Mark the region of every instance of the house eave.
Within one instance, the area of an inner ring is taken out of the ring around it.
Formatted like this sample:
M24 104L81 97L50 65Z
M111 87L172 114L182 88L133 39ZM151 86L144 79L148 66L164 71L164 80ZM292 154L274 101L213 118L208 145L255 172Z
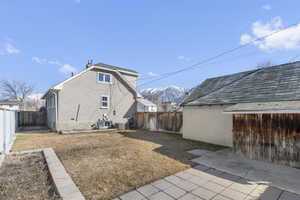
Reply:
M299 114L300 112L300 110L265 110L261 111L257 110L249 111L244 111L240 110L242 111L223 111L223 114Z
M138 73L128 71L116 69L111 69L99 66L94 66L93 64L90 68L98 69L108 71L115 72L113 71L118 71L125 74L136 76L138 76Z

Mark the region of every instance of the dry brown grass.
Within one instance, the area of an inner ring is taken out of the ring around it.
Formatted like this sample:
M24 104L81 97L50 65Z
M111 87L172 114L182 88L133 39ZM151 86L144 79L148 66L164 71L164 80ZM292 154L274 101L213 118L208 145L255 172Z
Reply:
M27 150L37 148L53 147L69 173L84 195L88 199L111 199L121 194L143 185L185 169L192 165L190 159L195 158L190 154L186 153L187 149L202 148L213 150L220 149L220 147L199 142L184 140L181 136L177 135L163 133L141 132L128 132L118 133L114 133L101 133L79 134L68 135L48 134L30 134L18 135L17 139L13 148L13 151Z

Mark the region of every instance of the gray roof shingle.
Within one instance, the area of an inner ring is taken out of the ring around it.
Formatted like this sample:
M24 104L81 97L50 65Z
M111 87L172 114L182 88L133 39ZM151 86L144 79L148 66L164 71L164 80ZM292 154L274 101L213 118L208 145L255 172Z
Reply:
M289 111L293 111L291 112L295 113L295 111L300 112L300 101L283 101L279 102L269 102L249 103L241 103L230 106L226 108L225 108L224 112L235 113L255 113L259 112L262 113L266 113L270 112L271 113L282 112L286 113Z
M115 66L102 63L96 63L98 64L94 64L94 66L104 67L105 68L117 70L128 71L129 72L138 73L138 72L133 70L119 67Z
M183 105L202 105L225 104L260 102L281 101L295 101L300 100L300 62L295 62L276 66L259 69L216 78L208 79L198 86L184 103Z

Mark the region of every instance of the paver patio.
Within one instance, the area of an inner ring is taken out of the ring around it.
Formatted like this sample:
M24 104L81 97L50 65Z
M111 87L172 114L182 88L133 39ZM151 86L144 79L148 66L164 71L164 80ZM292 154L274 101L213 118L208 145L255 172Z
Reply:
M280 165L272 163L253 160L241 157L234 153L229 149L213 152L205 151L201 157L191 160L194 162L203 165L209 166L225 172L239 176L244 178L248 180L252 180L258 182L266 182L270 185L294 193L300 194L300 169L292 168L284 165Z
M300 195L283 190L269 185L269 182L251 181L244 178L237 176L203 165L199 165L197 166L183 171L154 182L122 195L114 200L175 200L173 199L180 200L300 200Z

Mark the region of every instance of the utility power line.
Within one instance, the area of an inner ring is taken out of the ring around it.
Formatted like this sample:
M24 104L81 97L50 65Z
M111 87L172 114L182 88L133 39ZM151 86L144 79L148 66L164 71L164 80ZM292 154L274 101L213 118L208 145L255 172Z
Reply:
M297 58L300 57L300 54L297 55L291 58L288 62L292 62L293 61Z
M216 55L203 60L192 65L176 71L163 74L161 77L147 82L145 82L139 85L140 86L146 85L154 82L157 81L168 78L169 77L185 71L191 70L199 67L199 66L216 59L223 56L231 53L246 47L257 41L261 41L278 33L285 31L290 28L295 26L299 25L299 22L287 26L283 29L278 30L264 36L258 38L247 43L228 50L220 53Z
M205 59L194 64L176 71L165 73L160 76L160 78L159 78L145 82L139 85L138 86L138 87L146 85L152 83L156 81L161 81L159 80L165 79L171 76L190 70L195 69L202 65L214 60L218 58L236 51L246 47L257 41L261 41L276 34L287 30L288 29L293 27L299 25L300 22L297 22L277 31L275 31L271 33L261 37L255 39L245 44L237 46L237 47L227 50L216 55ZM116 108L122 103L122 99L116 106ZM129 95L126 95L122 98L124 98Z

